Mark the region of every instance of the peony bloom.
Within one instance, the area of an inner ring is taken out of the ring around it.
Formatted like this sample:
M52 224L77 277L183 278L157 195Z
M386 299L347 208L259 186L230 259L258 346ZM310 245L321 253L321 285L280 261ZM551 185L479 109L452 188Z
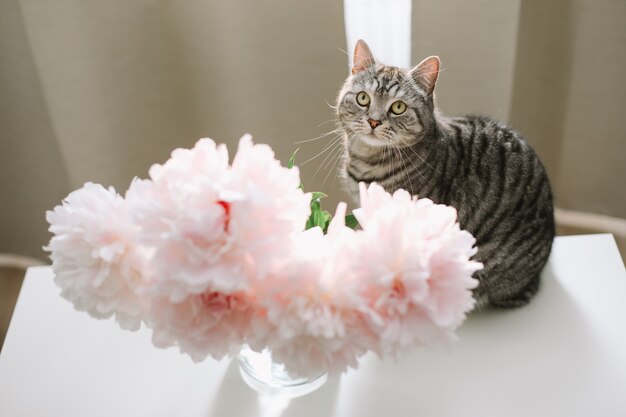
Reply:
M46 213L47 220L50 224L50 230L54 235L46 248L53 262L52 266L55 273L55 282L62 290L61 295L72 303L77 310L84 311L97 318L107 318L114 315L122 328L134 330L140 328L142 305L133 288L142 283L141 273L143 258L133 244L134 229L125 200L115 192L113 188L106 189L100 185L86 183L83 187L69 194L61 205Z
M266 347L270 348L274 360L285 365L286 370L293 376L311 376L324 372L339 373L358 365L357 358L369 350L376 339L359 309L363 302L354 289L360 278L355 274L358 248L357 234L344 225L345 203L341 203L330 226L328 235L324 235L320 228L313 228L301 233L294 239L293 250L290 260L283 268L269 275L260 288L259 302L265 310L264 315L257 317L252 333L248 340L249 344L259 351Z
M249 135L242 138L231 165L225 147L203 138L191 149L177 149L166 163L151 167L149 180L134 180L124 199L114 191L88 182L47 215L53 237L46 249L51 252L57 285L76 308L99 318L114 316L124 329L137 329L142 320L153 330L153 343L160 347L177 346L195 361L237 354L244 342L257 351L269 348L275 361L283 364L291 376L312 376L326 371L336 374L358 365L358 358L368 351L395 355L407 349L450 340L474 304L471 291L478 283L470 276L483 266L469 259L476 253L474 237L459 228L455 210L426 199L414 199L403 189L391 195L375 184L361 187L361 208L354 212L363 230L355 231L345 226L346 204L341 202L325 236L320 227L302 231L310 212L310 195L302 193L298 169L283 168L268 145L254 145Z
M153 331L154 344L161 347L176 345L198 362L208 355L217 358L238 352L249 329L251 319L258 309L254 290L268 272L287 260L293 235L302 230L310 211L310 196L299 189L299 170L283 168L268 145L253 145L250 135L241 138L233 163L229 167L227 149L209 139L202 139L190 150L177 149L165 164L151 167L149 180L135 180L126 195L139 230L138 241L152 252L150 260L150 283L141 294L147 300L146 323Z
M454 331L463 321L474 305L471 289L477 285L477 281L471 277L473 273L482 268L482 264L469 260L477 252L473 236L459 227L455 209L442 205L438 205L427 199L412 199L407 191L400 190L391 195L375 183L367 187L360 183L361 207L353 212L362 226L361 276L368 284L363 296L367 299L372 312L370 325L379 336L380 350L393 355L413 347L429 345L454 339Z
M147 326L154 330L152 339L155 346L163 348L174 346L178 346L181 352L188 354L195 362L203 361L209 355L216 359L220 359L226 355L236 355L239 351L245 336L249 331L251 319L256 312L258 307L253 296L245 292L238 292L227 294L216 292L207 292L200 294L189 295L184 300L175 303L165 296L151 296L145 319Z
M202 139L190 150L177 149L165 164L153 166L150 170L150 180L135 180L126 194L131 210L139 228L138 241L155 252L151 262L154 272L153 291L170 298L172 302L179 303L191 296L214 292L228 294L248 290L253 280L262 279L268 269L275 263L283 260L288 253L291 234L301 230L309 214L310 195L303 193L298 187L300 183L298 170L283 168L267 145L253 145L250 136L246 135L241 140L232 167L229 167L227 150L210 139Z

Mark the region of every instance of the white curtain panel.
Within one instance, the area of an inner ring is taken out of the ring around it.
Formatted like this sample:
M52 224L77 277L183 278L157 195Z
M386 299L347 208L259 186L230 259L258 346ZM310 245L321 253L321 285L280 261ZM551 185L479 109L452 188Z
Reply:
M411 0L344 0L344 14L347 44L347 50L350 55L348 66L352 67L352 55L356 42L360 39L365 40L376 57L385 64L400 67L408 68L411 63Z

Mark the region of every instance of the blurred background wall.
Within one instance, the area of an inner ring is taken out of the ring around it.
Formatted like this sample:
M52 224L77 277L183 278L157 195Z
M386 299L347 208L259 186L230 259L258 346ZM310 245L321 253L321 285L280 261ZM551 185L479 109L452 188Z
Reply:
M232 153L240 136L250 131L258 142L269 143L283 162L299 146L298 162L308 161L329 145L333 136L299 144L334 129L331 105L348 71L342 3L336 0L299 1L119 0L2 0L0 8L0 251L46 259L41 247L49 240L44 212L59 203L66 194L89 180L113 186L123 193L134 176L145 177L150 164L164 161L174 147L190 147L200 136L227 143ZM503 1L497 0L413 0L412 62L434 53L442 57L443 69L436 89L441 110L447 114L484 113L510 123L527 137L545 162L553 183L557 204L563 208L626 218L626 167L626 122L622 115L626 107L626 3L622 0ZM306 189L329 193L328 209L345 198L334 173L337 165L332 148L301 167Z

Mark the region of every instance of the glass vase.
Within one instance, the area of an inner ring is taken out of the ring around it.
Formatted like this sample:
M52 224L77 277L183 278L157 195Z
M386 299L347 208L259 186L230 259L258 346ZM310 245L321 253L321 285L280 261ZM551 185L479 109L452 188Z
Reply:
M293 378L286 371L284 365L274 362L272 359L271 351L267 349L260 353L254 351L247 346L244 346L237 357L242 378L250 387L259 393L265 395L283 396L291 398L299 397L315 391L325 383L328 377L327 372L307 378Z

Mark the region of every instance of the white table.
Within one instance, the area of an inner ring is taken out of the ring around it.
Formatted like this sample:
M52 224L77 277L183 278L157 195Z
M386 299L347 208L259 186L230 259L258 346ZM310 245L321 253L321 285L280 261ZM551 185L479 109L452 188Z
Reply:
M415 416L534 416L626 416L626 274L614 241L610 235L557 237L549 264L544 273L541 291L530 305L518 310L474 313L459 331L461 340L448 352L417 352L395 363L366 355L359 370L349 372L338 381L331 381L315 393L292 401L282 416L390 417ZM75 311L69 303L59 297L49 267L29 268L0 359L0 417L51 416L151 416L220 416L231 417L265 415L254 393L243 382L234 363L226 360L195 364L174 349L160 350L151 345L149 332L144 330L134 333L122 331L111 321L98 321Z

